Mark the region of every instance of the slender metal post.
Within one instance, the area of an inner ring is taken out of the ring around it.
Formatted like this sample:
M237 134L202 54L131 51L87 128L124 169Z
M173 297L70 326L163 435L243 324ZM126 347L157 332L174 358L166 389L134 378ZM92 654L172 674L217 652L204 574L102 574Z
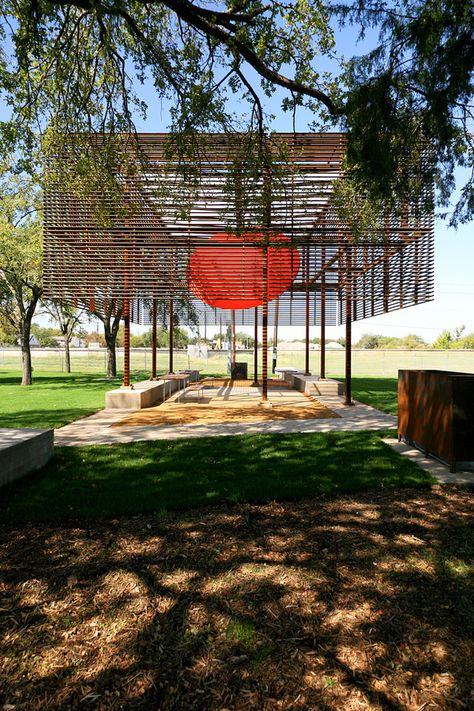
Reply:
M232 329L230 321L229 321L226 328L227 348L227 371L232 379Z
M269 255L268 246L271 226L272 208L272 173L270 164L268 161L269 154L267 152L269 146L265 146L265 162L263 174L263 202L264 224L267 229L265 236L265 244L263 248L263 293L262 316L262 403L268 402L268 306L269 284Z
M236 359L236 341L235 337L236 333L235 326L235 311L234 308L231 312L231 321L232 337L231 360L231 373L234 371Z
M321 321L320 344L320 379L325 379L326 375L325 370L325 366L326 358L325 360L326 351L325 347L326 329L326 308L325 304L326 300L325 283L325 272L323 271L321 278ZM325 257L325 250L323 247L322 252L322 262L324 265Z
M174 337L174 309L173 298L174 297L170 296L169 303L169 373L173 373L173 359Z
M272 374L275 374L277 365L277 359L278 337L278 330L279 308L279 299L278 296L275 303L274 322L273 344L272 349Z
M254 378L252 386L258 386L258 305L254 310Z
M157 302L156 298L153 298L152 305L152 369L151 380L156 380L157 370L157 360L156 356L157 340Z
M268 245L265 245L263 249L263 290L262 319L262 401L265 402L268 400Z
M310 314L310 302L309 279L309 247L306 247L305 261L306 279L306 291L305 298L306 296L305 315L305 375L310 375L310 364L309 341L309 336L310 330L309 326Z
M129 306L129 300L125 299L123 303L124 336L124 372L123 387L130 387L130 329Z
M351 267L350 250L348 249L346 253L346 326L345 337L346 341L345 346L345 399L344 404L348 406L353 405L351 394L351 379L352 375L351 368L351 348L352 326L352 280Z

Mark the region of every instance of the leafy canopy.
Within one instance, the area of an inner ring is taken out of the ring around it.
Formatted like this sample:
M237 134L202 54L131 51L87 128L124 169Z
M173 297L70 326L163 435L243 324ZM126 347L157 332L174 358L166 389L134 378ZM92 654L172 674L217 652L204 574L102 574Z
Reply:
M264 100L278 89L283 90L282 109L294 113L302 104L314 112L316 129L325 124L350 129L347 167L357 185L379 200L414 189L421 190L435 180L440 202L445 205L454 187L454 169L457 165L472 166L472 68L474 59L473 24L470 3L459 0L425 0L326 2L319 0L294 0L264 3L260 0L193 1L189 0L6 0L2 4L0 75L0 92L13 113L0 127L0 147L5 152L17 151L20 167L35 170L39 150L56 179L65 140L69 147L74 135L76 158L74 178L79 188L93 189L94 185L111 194L118 188L111 177L117 169L127 171L126 155L118 135L134 131L134 115L144 115L162 102L170 106L170 130L175 133L178 152L197 131L248 130L261 137L267 123ZM346 59L336 50L334 26L352 24L361 36L369 30L379 35L373 51L359 57ZM472 176L465 186L452 221L467 220L474 208ZM137 83L153 82L156 100L149 108L136 92ZM419 181L420 149L430 144L433 160L425 165ZM107 135L99 151L86 137L92 132ZM236 116L229 109L231 95L235 95L244 116Z

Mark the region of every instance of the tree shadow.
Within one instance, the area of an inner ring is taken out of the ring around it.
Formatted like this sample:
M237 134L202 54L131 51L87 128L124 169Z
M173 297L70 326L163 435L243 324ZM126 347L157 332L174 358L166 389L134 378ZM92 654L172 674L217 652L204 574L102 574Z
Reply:
M184 439L82 447L56 447L54 458L43 470L12 485L3 492L4 505L0 520L62 520L66 518L94 518L156 511L177 510L223 502L290 500L319 494L332 495L342 492L405 486L428 486L433 482L427 474L383 444L378 435L368 432L307 434L297 436L282 434Z
M286 504L228 506L166 517L146 516L84 524L5 526L0 528L2 587L2 703L13 704L18 697L30 709L50 708L277 709L386 709L393 711L423 708L472 709L473 651L473 494L456 488L371 493Z

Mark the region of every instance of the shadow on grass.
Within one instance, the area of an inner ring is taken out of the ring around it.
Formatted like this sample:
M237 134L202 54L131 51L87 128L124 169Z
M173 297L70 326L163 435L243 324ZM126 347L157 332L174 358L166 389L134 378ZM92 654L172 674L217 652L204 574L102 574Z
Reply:
M33 384L26 389L32 389L36 386L47 386L62 387L66 388L70 386L87 385L98 387L103 387L104 376L99 373L88 374L80 373L60 373L56 374L52 373L35 373L33 375ZM17 373L16 375L12 375L11 371L0 371L0 385L21 385L21 373Z
M75 407L60 409L25 409L14 412L0 414L0 427L7 428L38 428L42 429L57 428L61 427L73 421L91 414L97 411L100 407L87 406L85 407Z
M3 614L0 624L1 683L5 705L20 698L27 709L86 707L111 711L126 708L199 709L314 709L329 711L351 708L397 711L427 708L472 709L473 647L473 501L466 493L452 489L442 491L404 490L377 492L302 503L233 506L165 518L150 516L85 525L0 527Z
M369 405L379 410L396 416L398 413L398 382L397 378L380 377L352 377L352 395L354 399ZM344 381L340 376L334 376L339 380Z
M320 494L328 494L372 488L429 485L432 481L426 473L382 443L380 433L360 432L350 433L252 435L106 445L56 448L54 459L39 473L14 485L6 492L2 518L22 520L53 520L67 518L96 518L151 511L181 509L213 503L228 502L287 500Z

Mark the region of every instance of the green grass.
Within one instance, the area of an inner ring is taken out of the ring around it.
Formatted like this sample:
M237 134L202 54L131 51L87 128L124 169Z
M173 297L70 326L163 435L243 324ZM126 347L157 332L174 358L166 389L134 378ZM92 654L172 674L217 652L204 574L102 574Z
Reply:
M422 470L383 444L380 433L358 432L354 433L336 433L251 435L94 446L58 447L51 462L39 473L12 485L5 492L5 501L0 518L4 520L57 520L69 518L99 518L147 512L162 512L225 502L263 502L273 500L287 500L322 494L331 494L375 488L426 485L433 481Z
M60 427L71 421L92 413L105 406L105 392L120 385L120 381L110 381L100 380L99 374L68 374L48 373L34 374L34 384L27 387L20 385L21 373L0 371L0 427L20 428L24 427L41 428Z
M391 378L373 377L369 378L359 377L354 377L352 380L352 394L353 398L385 412L396 416L398 413L398 382L397 378Z

